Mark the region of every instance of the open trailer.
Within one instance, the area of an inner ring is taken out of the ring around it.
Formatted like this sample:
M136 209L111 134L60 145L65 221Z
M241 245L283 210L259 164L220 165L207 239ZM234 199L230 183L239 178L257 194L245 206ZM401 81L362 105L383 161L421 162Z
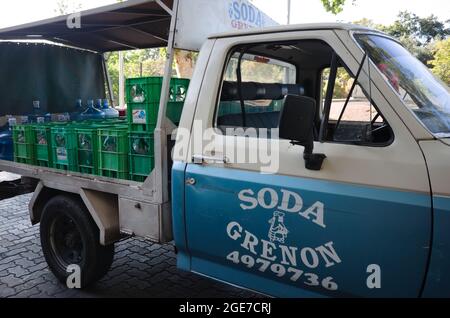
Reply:
M168 47L168 55L155 137L155 168L144 183L112 179L0 161L0 169L38 180L38 185L29 206L32 224L41 223L41 239L47 262L57 277L64 281L68 275L66 267L76 262L81 268L84 287L104 276L112 261L115 242L129 235L140 236L152 242L164 243L175 240L180 268L274 296L319 296L408 297L449 295L450 240L446 226L450 221L449 160L449 89L437 80L396 41L377 31L353 25L319 24L267 28L207 37L210 32L232 28L263 27L274 23L246 1L233 0L217 2L196 0L134 1L83 12L81 29L67 30L67 16L0 31L0 38L6 40L43 39L100 53L133 48ZM185 104L175 147L169 142L174 126L165 116L175 47L197 51L201 48ZM256 161L239 160L239 154L249 155L260 146L260 142L275 143L273 162L257 157ZM349 95L341 101L333 98L338 71L354 79ZM247 62L262 71L259 80L244 66ZM256 135L248 135L244 128L256 129ZM206 132L215 138L202 141ZM223 144L233 144L230 154ZM239 106L230 112L230 102ZM350 116L346 111L357 108ZM173 164L169 160L173 149Z

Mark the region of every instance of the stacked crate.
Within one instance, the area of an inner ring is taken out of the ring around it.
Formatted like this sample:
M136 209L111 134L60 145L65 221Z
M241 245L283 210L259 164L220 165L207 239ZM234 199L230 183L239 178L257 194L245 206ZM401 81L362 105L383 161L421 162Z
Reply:
M101 128L98 129L98 136L99 158L98 162L99 168L99 174L106 177L120 179L128 180L129 176L128 161L129 152L128 139L128 126L117 125L116 126Z
M75 124L59 123L53 123L51 130L51 134L52 158L53 168L61 170L69 171L78 172L77 143L76 126Z
M33 125L33 136L34 144L35 162L37 166L46 167L52 168L53 162L51 154L52 149L51 142L51 126L46 124L37 125Z
M105 127L96 123L92 123L92 124L80 126L75 129L77 138L77 151L79 172L87 174L95 175L99 175L99 169L98 165L99 161L98 134L98 129Z
M33 126L28 124L21 124L13 126L13 132L14 154L14 161L19 163L30 164L35 164L34 142L33 139Z
M134 181L140 182L144 182L154 168L154 135L146 132L129 132L129 167L130 179Z
M127 115L129 127L129 171L131 180L140 182L144 182L154 168L154 131L156 127L158 118L160 100L163 78L161 77L149 77L145 78L136 78L128 79L126 83L127 107ZM179 124L189 84L189 79L177 79L175 78L171 80L169 99L167 107L167 116L175 125Z

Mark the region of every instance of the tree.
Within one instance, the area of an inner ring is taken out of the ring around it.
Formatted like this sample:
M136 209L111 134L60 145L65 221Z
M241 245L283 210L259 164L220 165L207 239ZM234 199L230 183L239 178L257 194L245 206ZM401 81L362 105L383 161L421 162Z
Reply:
M432 72L439 77L450 87L450 38L447 39L436 42L433 49L434 54L434 58L428 63L433 66Z
M334 14L337 14L343 11L344 6L346 2L346 0L321 0L322 3L326 11L330 12Z
M433 49L435 41L438 41L444 39L450 35L450 29L446 25L449 21L445 22L439 21L437 17L433 15L423 18L407 11L403 11L398 14L397 20L392 24L387 26L374 23L372 20L366 19L362 19L353 23L362 25L374 28L384 32L396 38L425 65L430 66L429 62L433 59L435 52Z
M436 39L441 40L450 35L450 28L446 27L446 23L438 20L436 16L432 15L422 18L413 13L406 11L399 12L398 18L392 25L382 28L383 31L397 38L412 38L416 41L418 45L426 45Z

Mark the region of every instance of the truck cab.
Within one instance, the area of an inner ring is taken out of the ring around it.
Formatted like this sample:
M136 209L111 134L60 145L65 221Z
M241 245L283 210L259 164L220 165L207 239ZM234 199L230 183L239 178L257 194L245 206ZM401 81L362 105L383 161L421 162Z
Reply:
M173 154L172 185L173 229L180 268L273 296L292 297L392 297L449 296L450 275L445 271L450 261L449 236L446 230L450 209L450 101L448 87L440 82L397 41L377 31L352 25L336 24L315 24L273 28L210 37L201 50L184 109Z

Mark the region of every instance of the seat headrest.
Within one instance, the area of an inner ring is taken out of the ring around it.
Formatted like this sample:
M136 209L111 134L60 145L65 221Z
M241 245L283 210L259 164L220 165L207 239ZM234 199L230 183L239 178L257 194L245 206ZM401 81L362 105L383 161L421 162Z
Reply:
M305 94L305 90L301 85L293 84L266 83L248 82L244 82L241 84L243 99L246 100L280 100L289 95L298 95L300 96ZM221 101L239 101L239 95L238 86L237 82L224 81L222 90Z

